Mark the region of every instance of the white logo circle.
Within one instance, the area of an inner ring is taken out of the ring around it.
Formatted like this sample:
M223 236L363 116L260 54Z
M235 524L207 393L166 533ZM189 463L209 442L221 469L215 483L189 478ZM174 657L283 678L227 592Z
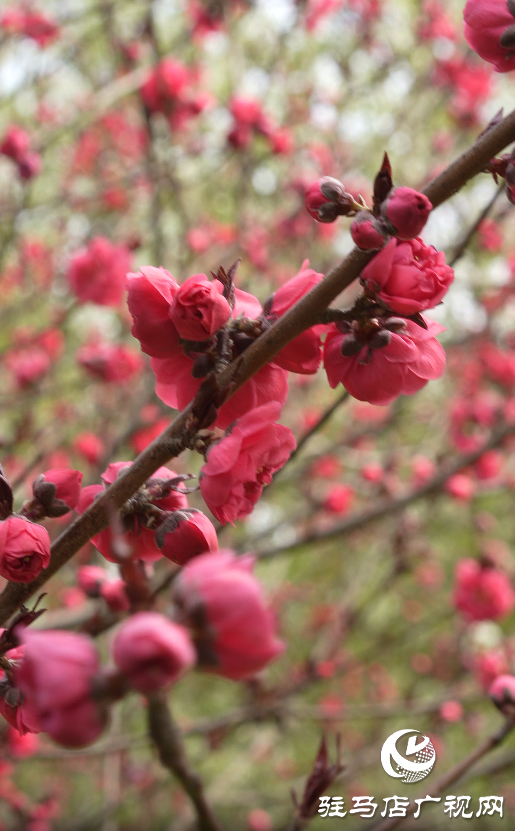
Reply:
M402 756L397 747L397 742L401 737L411 733L419 735L421 731L410 729L404 729L395 732L386 739L381 750L381 763L385 772L393 778L400 778L403 783L412 783L420 781L430 774L436 760L436 754L435 749L429 737L422 734L422 739L417 744L417 735L411 735L407 741L406 756L414 756L414 760L410 761ZM395 765L395 770L392 765L392 761Z

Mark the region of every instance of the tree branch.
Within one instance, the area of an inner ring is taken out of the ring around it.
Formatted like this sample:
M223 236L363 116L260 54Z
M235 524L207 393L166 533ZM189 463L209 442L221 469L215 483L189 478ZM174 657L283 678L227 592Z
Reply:
M444 466L436 475L425 484L409 492L403 496L392 499L384 499L380 501L370 509L350 516L338 523L327 529L315 531L288 545L272 547L257 552L257 558L265 559L294 550L309 543L331 539L347 533L350 533L375 521L403 510L412 503L441 490L449 478L466 467L474 463L486 452L500 445L509 436L515 433L515 424L505 425L493 433L489 440L478 449L467 454L463 454L449 464Z
M200 777L192 771L186 757L181 732L178 726L174 721L163 694L156 693L149 697L148 710L148 722L150 735L158 751L162 765L170 770L179 781L195 807L200 831L224 831L219 823L206 799Z
M203 397L202 387L195 399L172 423L98 499L54 541L50 566L31 584L9 583L0 597L0 625L4 624L13 613L54 574L93 536L109 524L108 505L117 510L155 471L186 448L194 426L193 414ZM288 343L299 334L316 323L321 312L349 285L356 279L375 253L354 248L349 255L330 271L325 278L263 334L238 358L217 377L218 390L227 390L227 397L231 397L246 381L273 358ZM515 109L498 124L487 131L476 142L425 188L424 192L435 207L456 193L473 176L483 171L490 159L515 140Z

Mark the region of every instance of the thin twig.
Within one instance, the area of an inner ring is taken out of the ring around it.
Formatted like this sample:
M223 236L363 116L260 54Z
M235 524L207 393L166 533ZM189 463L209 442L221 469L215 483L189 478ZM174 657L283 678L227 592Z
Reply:
M492 434L489 440L476 450L458 457L449 464L445 465L436 475L425 484L408 492L403 496L392 499L384 499L380 501L370 509L350 516L330 528L314 531L305 535L294 542L280 546L271 547L257 552L257 558L265 559L292 551L307 544L332 539L354 531L384 517L389 516L403 510L412 503L417 501L441 490L449 478L463 469L473 464L486 452L500 445L509 436L515 433L515 423L504 426Z
M322 429L336 411L350 396L350 395L345 389L331 406L328 407L313 426L308 430L306 432L299 441L296 448L291 454L287 463L288 464L294 460L313 436ZM277 473L273 480L277 479ZM281 470L284 470L285 465Z
M504 180L480 213L475 221L468 230L456 247L449 264L451 267L455 265L458 260L462 257L480 225L489 214L498 199L505 190Z
M169 769L179 781L195 807L200 831L223 831L206 798L202 782L199 776L191 770L185 753L181 731L173 719L169 708L164 697L161 693L156 693L149 697L148 708L148 715L149 733L158 751L162 765Z

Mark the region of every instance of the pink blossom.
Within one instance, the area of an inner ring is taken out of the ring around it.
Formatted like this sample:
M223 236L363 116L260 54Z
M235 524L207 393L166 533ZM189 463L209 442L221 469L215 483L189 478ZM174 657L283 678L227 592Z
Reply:
M161 614L153 612L141 612L133 615L121 625L113 641L113 656L118 669L126 676L133 687L143 694L148 694L177 682L182 675L194 665L196 658L194 649L186 629L170 621Z
M0 669L0 713L13 728L22 736L29 732L36 733L40 731L40 726L38 721L34 714L25 708L23 697L18 690L7 677L4 671ZM25 650L23 646L18 646L6 652L6 657L14 668L23 660ZM0 628L0 636L5 630Z
M175 102L183 96L191 80L191 73L184 64L174 58L166 58L160 62L141 88L141 93L146 106L151 112L160 112L166 115L169 114Z
M457 473L447 479L444 487L446 492L458 500L465 502L469 501L474 495L476 491L476 484L471 477L463 473Z
M143 351L154 358L172 358L175 354L182 355L179 345L179 336L176 328L170 318L169 311L179 287L173 276L163 268L155 268L151 266L142 266L139 273L131 273L127 274L128 300L128 307L133 319L132 335L139 340Z
M48 533L44 527L17 515L12 515L5 520L0 522L0 575L13 582L28 583L37 577L43 568L47 568L50 562L50 541Z
M140 559L150 562L160 559L162 555L155 543L154 530L144 526L136 513L131 518L134 528L122 534L122 540L132 550L134 559ZM121 472L132 465L132 462L117 462L109 465L102 475L104 485L91 485L82 489L81 496L76 507L77 513L82 514L93 502L96 496L104 492L105 486L112 484ZM91 542L109 562L118 562L113 553L113 534L110 527L92 537ZM185 494L172 490L168 496L154 500L155 505L165 511L172 511L187 507L187 499ZM152 479L146 481L147 488L155 480L167 480L175 478L177 474L165 467L161 467L153 475Z
M13 757L19 759L28 758L36 753L39 748L39 737L34 733L26 733L22 734L16 727L9 727L7 735L7 739L10 753ZM32 827L28 826L26 831L33 831ZM51 831L50 826L47 827Z
M229 106L230 111L234 118L239 123L254 127L258 126L261 122L263 118L263 110L260 102L252 98L241 96L236 96L231 99Z
M60 26L40 12L29 7L22 9L13 7L13 8L5 10L0 18L0 28L4 28L8 31L14 34L22 34L36 41L40 47L45 47L58 37L60 33Z
M181 621L192 626L200 664L204 668L228 678L239 680L254 675L282 652L285 646L277 638L274 618L264 601L260 584L250 572L254 561L249 557L236 558L230 550L196 557L185 565L173 587L173 596L178 608Z
M503 617L509 613L515 604L515 595L509 579L505 573L471 558L464 558L458 562L455 572L454 605L469 621L486 620L493 620Z
M425 195L408 187L399 187L393 189L381 206L381 215L388 223L390 232L397 238L401 240L411 240L419 235L426 223L433 206Z
M54 498L63 502L71 511L75 508L80 496L83 473L77 470L65 468L56 468L44 472L37 480L52 483L56 487Z
M180 510L169 514L156 533L156 541L163 555L168 559L180 565L184 565L188 561L194 557L209 551L218 551L218 542L216 530L211 522L201 511L189 508L185 510Z
M511 675L499 675L492 683L488 692L489 696L495 705L505 715L511 717L515 716L515 676Z
M0 144L0 153L10 158L14 161L18 163L21 159L25 157L30 147L30 136L24 129L16 125L11 125L4 135Z
M445 722L454 723L460 721L463 717L463 706L459 701L449 700L443 703L440 708L440 715Z
M74 441L74 447L77 453L88 462L93 465L98 463L102 457L105 451L104 445L100 438L95 434L91 432L85 432L78 434Z
M347 485L338 483L331 486L324 501L323 507L329 512L342 515L348 512L354 497L354 489Z
M78 584L85 594L91 597L98 597L101 588L104 583L108 581L108 575L106 570L100 566L88 565L78 567L77 574Z
M272 818L268 812L259 808L254 808L249 813L247 817L247 824L249 831L272 831L273 825Z
M495 679L500 675L507 673L509 668L507 663L506 656L502 650L497 649L481 653L474 658L472 667L476 679L483 689L488 690Z
M464 36L470 47L482 58L488 62L493 64L498 72L507 72L515 68L515 44L513 36L513 28L515 21L506 0L468 0L464 10Z
M97 652L92 641L83 635L62 631L21 629L17 630L25 650L23 659L14 670L15 683L24 696L24 706L38 721L42 731L47 733L58 743L68 747L80 747L93 742L101 733L107 723L107 713L92 699L92 684L99 671L99 661Z
M375 250L383 248L387 238L386 232L380 222L367 211L363 210L358 213L351 224L350 230L351 236L356 246L363 250Z
M392 332L390 342L382 348L373 350L369 357L365 360L365 344L361 352L351 357L342 356L341 349L345 336L334 327L328 334L324 349L324 364L330 385L333 389L341 382L353 397L377 405L386 405L402 394L409 395L418 391L430 380L440 377L445 369L445 351L433 335L442 331L442 326L433 322L428 322L428 330L423 329L408 319L405 332Z
M268 363L253 376L219 409L215 424L224 429L246 412L271 401L284 405L288 393L287 372L274 363ZM175 342L172 337L168 341L168 355L166 359L153 358L151 364L156 376L156 394L169 406L182 410L194 398L201 381L192 376L193 360L184 354L178 343L178 333ZM258 319L262 313L261 303L252 295L236 288L233 317L242 315L251 319Z
M110 581L106 581L101 584L99 594L105 600L110 610L116 612L129 611L130 605L126 590L126 585L123 579L118 579Z
M251 513L262 492L264 486L272 481L273 474L285 464L296 445L292 430L274 422L280 415L281 406L275 402L270 402L244 414L220 441L210 446L207 453L207 461L200 471L200 489L207 506L220 522L234 524L235 519L244 517Z
M420 238L403 242L393 239L372 260L363 270L361 278L369 289L377 292L378 298L399 314L409 315L432 308L441 302L454 278L453 269L446 264L444 252L438 252L434 247L425 245Z
M90 375L105 382L120 383L130 381L140 374L143 368L143 362L140 354L132 348L121 344L112 344L95 338L78 349L77 354L77 363L88 371Z
M35 383L43 378L49 370L51 365L51 360L47 352L39 346L35 345L20 349L16 348L9 351L5 357L5 364L9 371L13 373L17 388L24 389Z
M36 152L30 151L18 160L18 171L20 176L23 180L27 181L40 173L42 169L42 157Z
M101 305L117 307L121 300L126 280L126 274L130 266L131 252L123 245L115 245L105 237L97 236L86 247L76 252L71 259L67 272L67 278L71 288L81 302L91 302Z
M222 295L223 287L220 281L209 281L205 274L198 274L189 278L180 286L173 299L169 311L169 315L181 338L194 341L202 341L209 338L225 325L231 315L231 309L226 299Z
M322 189L323 183L338 181L328 177L324 177L306 187L304 196L306 209L310 216L318 222L327 223L331 223L335 221L339 214L338 207L333 199L324 193ZM342 192L344 191L343 185L341 186Z
M318 369L322 359L322 353L321 336L326 329L324 325L318 325L306 330L296 337L274 357L274 361L276 365L292 372L303 374L314 374ZM267 316L271 321L283 315L323 279L324 275L309 268L309 260L305 260L296 276L289 280L278 289L271 298L270 312Z
M143 267L140 274L128 274L128 305L133 318L132 334L140 341L142 350L152 357L151 363L156 379L156 394L171 407L182 410L194 397L202 381L192 375L194 358L184 352L177 329L170 317L170 310L179 288L174 278L163 268ZM217 426L225 428L245 412L272 400L285 404L288 390L286 371L274 363L268 363L260 370L221 407L215 422ZM261 317L263 311L260 303L254 296L236 288L233 317L243 316L255 320Z

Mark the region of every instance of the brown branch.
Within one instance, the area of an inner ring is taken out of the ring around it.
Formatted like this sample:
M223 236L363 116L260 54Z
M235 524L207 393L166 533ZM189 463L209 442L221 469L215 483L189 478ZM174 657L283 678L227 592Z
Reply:
M313 426L308 430L306 432L299 441L296 448L289 457L287 464L294 460L299 453L301 452L305 445L318 431L322 429L336 411L350 396L350 395L345 389L336 400L322 414ZM278 473L284 470L285 465ZM277 473L273 480L277 479Z
M484 453L500 445L509 436L515 433L515 423L504 426L493 433L489 440L478 449L467 454L462 455L442 468L436 475L425 484L400 497L381 500L370 509L350 516L330 528L311 532L300 539L287 545L268 548L257 552L257 558L264 559L288 552L310 543L332 539L366 526L375 521L403 510L412 503L440 491L450 477L477 461Z
M446 791L456 782L479 760L501 744L507 736L511 733L515 726L515 720L507 718L499 730L497 730L483 742L463 760L444 775L436 784L430 795L433 796L441 794ZM416 810L414 807L406 817L395 817L381 822L372 828L371 831L391 831L396 828Z
M210 806L205 797L202 781L198 775L192 771L186 757L181 732L178 726L173 720L165 698L162 694L156 693L149 697L148 710L148 722L150 735L158 751L162 765L170 770L179 781L195 807L200 831L223 831Z
M54 574L93 536L108 525L108 503L115 509L120 508L157 468L176 456L187 446L192 427L192 413L202 400L202 392L172 423L90 507L56 539L52 547L51 565L31 584L9 583L0 597L0 626L4 623L18 608ZM374 254L354 248L349 255L330 271L325 278L251 345L247 350L218 376L217 382L220 390L228 390L228 398L266 364L288 343L301 332L315 324L319 316L343 289L355 280ZM435 207L456 193L473 176L483 171L490 159L515 139L515 109L496 126L490 129L423 190Z
M503 181L478 216L456 247L452 256L448 263L452 268L463 255L482 222L486 219L493 208L498 199L504 192L505 186Z

